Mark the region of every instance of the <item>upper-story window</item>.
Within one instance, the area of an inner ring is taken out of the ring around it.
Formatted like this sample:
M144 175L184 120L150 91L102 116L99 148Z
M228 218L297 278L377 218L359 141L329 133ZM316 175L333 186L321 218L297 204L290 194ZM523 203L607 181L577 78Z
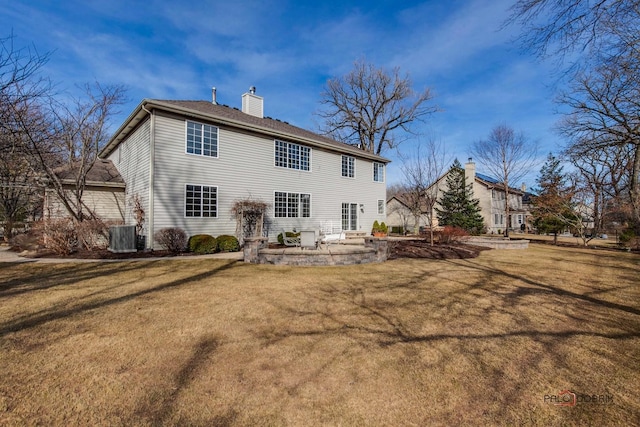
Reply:
M311 152L310 148L302 145L276 140L274 153L275 161L275 166L280 167L309 171L310 169L310 156Z
M377 182L384 182L384 164L382 163L374 162L373 165L373 180Z
M348 177L352 178L355 177L355 158L351 156L342 155L342 171L341 173L343 177Z
M186 122L186 153L191 154L213 157L218 157L218 128L214 126L188 121Z

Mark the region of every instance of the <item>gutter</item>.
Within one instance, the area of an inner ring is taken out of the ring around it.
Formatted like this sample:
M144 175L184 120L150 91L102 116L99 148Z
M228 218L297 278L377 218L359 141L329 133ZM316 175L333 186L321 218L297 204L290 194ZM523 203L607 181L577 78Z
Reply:
M124 189L127 185L124 183L116 182L94 181L85 181L85 188L89 186L98 187L113 188L117 188ZM64 186L75 186L76 182L77 181L73 180L64 179L59 182Z
M209 121L213 120L221 124L226 125L240 129L256 132L297 142L303 142L311 146L323 148L333 152L346 153L350 153L357 157L363 158L380 162L385 164L392 162L389 159L357 149L345 144L344 147L339 148L332 144L313 139L271 129L271 128L250 124L243 122L210 114L200 112L180 106L144 99L141 103L127 119L119 129L115 132L114 136L100 154L101 158L110 154L121 141L120 135L128 129L133 129L144 117L144 115L140 116L141 110L151 114L147 108L155 108L170 112L180 113L184 115Z

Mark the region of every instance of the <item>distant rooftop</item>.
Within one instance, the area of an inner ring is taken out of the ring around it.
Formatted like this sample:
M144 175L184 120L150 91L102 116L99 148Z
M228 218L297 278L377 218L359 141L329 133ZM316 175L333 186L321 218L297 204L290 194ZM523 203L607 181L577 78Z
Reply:
M476 173L476 177L479 178L484 181L494 184L499 184L500 182L500 181L494 178L484 174L478 173Z

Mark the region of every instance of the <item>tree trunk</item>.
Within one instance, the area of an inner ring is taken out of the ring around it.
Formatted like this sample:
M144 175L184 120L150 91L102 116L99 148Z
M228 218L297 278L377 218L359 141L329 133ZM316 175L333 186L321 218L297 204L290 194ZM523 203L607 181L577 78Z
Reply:
M630 188L630 198L633 215L633 220L636 231L640 231L640 144L636 144L635 146L631 181Z
M505 184L504 188L505 192L505 218L506 224L504 232L504 237L508 238L509 236L509 232L510 220L509 216L510 212L509 205L509 191L508 184Z
M5 218L5 222L3 228L3 240L8 243L12 235L13 229L13 222L11 219Z

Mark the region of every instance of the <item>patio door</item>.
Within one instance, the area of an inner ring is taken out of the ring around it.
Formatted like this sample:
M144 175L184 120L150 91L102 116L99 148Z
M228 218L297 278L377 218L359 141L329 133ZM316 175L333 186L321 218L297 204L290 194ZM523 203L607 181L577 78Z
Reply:
M357 230L357 217L358 207L357 203L342 203L342 230Z

